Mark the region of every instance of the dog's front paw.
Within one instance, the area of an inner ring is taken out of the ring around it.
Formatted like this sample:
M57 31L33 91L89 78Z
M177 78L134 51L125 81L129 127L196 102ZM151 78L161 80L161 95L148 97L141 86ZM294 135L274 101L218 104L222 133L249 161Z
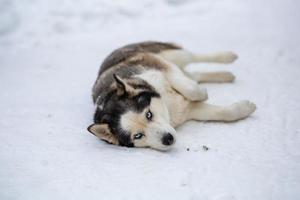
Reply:
M230 121L233 121L245 118L252 114L256 109L256 105L253 103L247 100L243 100L243 101L238 102L231 105L230 108Z
M237 54L236 54L232 52L223 52L219 54L219 58L220 62L225 63L231 63L235 61L238 57Z
M194 90L190 92L192 93L190 94L189 99L192 101L204 101L208 99L208 96L206 88L200 88L199 85L196 85Z
M204 101L208 99L207 89L205 88L199 88L199 92L198 90L199 94L199 101Z

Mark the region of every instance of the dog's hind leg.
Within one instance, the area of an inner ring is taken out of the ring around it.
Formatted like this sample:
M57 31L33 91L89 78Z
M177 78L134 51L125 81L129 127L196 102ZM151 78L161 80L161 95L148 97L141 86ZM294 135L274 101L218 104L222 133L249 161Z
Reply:
M185 49L181 49L179 50L167 50L160 53L159 56L160 56L169 61L175 64L181 68L182 68L189 64L190 63L195 62L195 55L194 55L188 51L184 50Z
M169 50L163 51L158 55L169 61L175 64L181 68L182 68L191 63L207 62L208 63L231 63L235 61L238 57L235 53L231 52L223 52L208 54L195 54L183 49L179 49L181 50Z
M196 81L200 83L219 83L232 82L235 80L235 76L230 72L224 71L220 71L218 72L195 72L191 73L187 72L190 77Z
M227 121L227 122L239 120L247 117L251 114L256 110L256 107L254 103L244 100L245 101L240 101L229 106L220 106L212 105L201 102L192 102L190 103L188 111L189 111L188 115L187 120L211 121Z
M218 52L220 53L204 54L195 54L194 57L194 62L203 62L220 63L231 63L235 61L238 57L235 53L231 52Z

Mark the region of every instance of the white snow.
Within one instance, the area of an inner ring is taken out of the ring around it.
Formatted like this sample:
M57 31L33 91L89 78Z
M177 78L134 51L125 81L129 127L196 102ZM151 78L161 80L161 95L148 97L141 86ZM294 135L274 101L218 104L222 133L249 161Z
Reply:
M300 3L296 0L207 0L195 1L167 0L163 1L97 0L54 0L48 1L26 0L0 0L0 199L32 200L37 199L103 199L146 200L154 199L207 200L261 200L272 199L277 200L300 199L300 71ZM208 52L231 50L239 54L239 59L234 64L221 66L208 64L193 64L189 70L230 70L238 77L234 84L208 84L209 102L219 104L229 104L242 99L249 99L257 104L258 110L248 119L234 123L215 123L189 122L178 129L177 143L170 152L160 152L148 149L124 148L105 144L86 131L86 127L91 124L94 107L91 100L91 88L94 81L100 64L105 56L114 49L126 44L145 40L174 41L195 52ZM209 147L208 151L203 151L203 145Z

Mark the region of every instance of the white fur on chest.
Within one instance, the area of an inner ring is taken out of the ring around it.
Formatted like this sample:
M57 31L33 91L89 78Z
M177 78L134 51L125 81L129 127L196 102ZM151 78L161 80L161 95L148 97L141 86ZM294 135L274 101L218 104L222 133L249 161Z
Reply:
M136 76L144 80L153 87L154 87L157 92L161 95L162 100L166 103L169 113L172 126L175 127L181 124L185 119L185 117L189 101L180 94L173 89L168 81L165 77L163 73L163 72L156 70L150 70Z

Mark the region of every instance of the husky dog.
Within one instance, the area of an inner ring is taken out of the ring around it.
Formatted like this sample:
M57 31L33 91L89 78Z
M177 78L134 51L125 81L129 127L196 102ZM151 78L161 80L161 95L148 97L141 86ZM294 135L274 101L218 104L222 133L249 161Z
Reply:
M225 121L227 122L239 120L245 118L255 111L256 105L248 101L240 101L227 106L223 106L211 105L204 102L207 98L207 93L205 89L199 87L199 82L231 82L235 79L234 75L229 72L216 72L196 73L190 74L183 69L190 63L203 62L230 63L238 58L234 53L227 52L204 55L194 54L175 44L158 42L143 42L125 46L114 51L106 58L102 64L92 91L92 98L96 106L96 110L94 116L94 123L88 127L88 131L104 141L112 144L130 147L148 147L160 150L168 150L175 143L176 127L189 120L210 121Z

